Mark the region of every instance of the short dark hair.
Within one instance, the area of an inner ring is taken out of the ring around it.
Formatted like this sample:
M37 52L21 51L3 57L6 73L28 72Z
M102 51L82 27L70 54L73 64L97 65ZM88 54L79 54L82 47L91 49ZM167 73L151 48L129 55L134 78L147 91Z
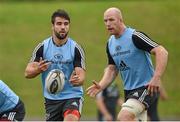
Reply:
M59 9L57 10L52 14L51 19L51 23L54 24L55 20L56 17L60 17L64 18L70 22L70 18L68 14L65 10Z

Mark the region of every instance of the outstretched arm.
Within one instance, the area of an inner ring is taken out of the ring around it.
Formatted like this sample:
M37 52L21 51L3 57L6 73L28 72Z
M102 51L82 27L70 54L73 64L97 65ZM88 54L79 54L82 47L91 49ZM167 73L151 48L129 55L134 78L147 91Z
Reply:
M113 80L114 82L114 80L116 77L118 73L118 72L115 65L108 65L108 67L104 70L104 74L102 78L99 83L99 84L101 88L101 89L105 89Z
M86 90L88 95L91 97L95 97L98 93L104 89L114 80L117 75L117 70L115 65L107 65L109 66L105 69L104 74L102 78L99 83L97 82L93 82L95 83Z

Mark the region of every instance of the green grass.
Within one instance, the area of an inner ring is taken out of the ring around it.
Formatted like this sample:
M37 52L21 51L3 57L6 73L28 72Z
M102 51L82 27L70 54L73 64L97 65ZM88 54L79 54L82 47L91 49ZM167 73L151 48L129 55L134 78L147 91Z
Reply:
M103 70L106 65L106 60L105 47L108 36L103 21L103 13L108 7L115 6L122 9L124 19L126 24L137 29L145 32L156 41L166 47L169 52L169 60L167 69L163 77L163 83L168 92L169 98L167 101L163 101L159 103L160 117L176 116L180 116L180 95L178 91L180 88L180 82L178 81L180 72L180 51L177 50L180 48L179 38L180 18L179 14L180 8L180 1L176 0L173 1L169 0L163 1L88 1L82 1L74 2L76 1L66 2L65 1L59 2L6 2L0 2L0 78L3 80L21 97L25 104L27 112L26 118L40 117L38 118L44 119L44 101L42 95L42 91L40 77L30 80L24 79L24 70L34 48L37 44L47 37L51 35L51 28L50 17L53 11L59 8L62 8L68 11L71 17L71 23L70 36L85 48L87 62L87 76L84 88L85 89L91 84L91 80L94 79L98 80L102 77ZM82 117L96 117L96 106L94 100L85 94L85 99Z

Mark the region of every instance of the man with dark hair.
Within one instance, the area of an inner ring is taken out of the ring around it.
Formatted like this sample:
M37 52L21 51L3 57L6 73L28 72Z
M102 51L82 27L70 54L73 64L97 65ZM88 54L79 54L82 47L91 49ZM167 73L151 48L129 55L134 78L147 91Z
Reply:
M25 115L25 110L24 103L20 100L19 96L16 95L1 79L0 82L0 121L22 121L24 119Z
M48 121L77 121L80 119L83 99L83 90L82 86L85 79L85 58L84 51L79 44L70 38L69 39L68 35L70 24L70 20L69 16L67 12L63 10L56 10L52 15L51 21L52 23L52 36L46 39L35 48L30 61L27 66L25 72L25 78L33 78L42 73L42 79L43 91L45 99L46 119ZM50 94L45 87L45 80L49 72L55 69L61 70L65 76L65 84L63 90L56 94Z
M60 17L59 16L64 18L69 21L70 24L70 18L68 14L67 15L66 11L59 9L58 10L54 12L51 18L51 23L54 24L55 22L56 17Z

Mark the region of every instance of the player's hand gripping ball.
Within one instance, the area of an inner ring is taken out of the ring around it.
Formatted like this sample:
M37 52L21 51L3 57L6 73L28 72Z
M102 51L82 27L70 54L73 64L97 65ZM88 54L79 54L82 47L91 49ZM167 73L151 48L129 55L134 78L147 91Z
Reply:
M60 92L64 87L65 81L65 76L63 72L57 69L53 69L55 70L50 71L47 76L45 80L45 87L50 94L56 94Z

